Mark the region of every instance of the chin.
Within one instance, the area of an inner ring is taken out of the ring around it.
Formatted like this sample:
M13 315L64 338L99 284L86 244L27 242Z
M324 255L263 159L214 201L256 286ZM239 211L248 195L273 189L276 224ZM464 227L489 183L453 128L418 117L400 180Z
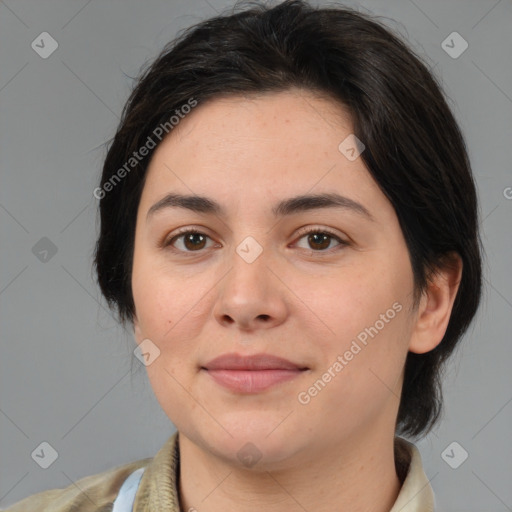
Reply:
M220 427L203 432L198 432L191 439L202 448L216 455L228 464L255 471L266 471L275 470L289 466L292 459L312 444L296 436L301 430L298 426L291 423L285 427L284 423L279 425L283 418L270 422L267 414L265 419L261 418L259 422L253 415L247 415L245 422L242 416L236 424L223 423L224 427L228 430L230 434Z

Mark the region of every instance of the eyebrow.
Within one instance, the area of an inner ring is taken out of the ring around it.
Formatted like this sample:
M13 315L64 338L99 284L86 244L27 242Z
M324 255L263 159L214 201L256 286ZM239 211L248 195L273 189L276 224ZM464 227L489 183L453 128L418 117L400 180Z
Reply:
M281 217L311 210L329 208L339 208L356 213L365 217L369 220L376 221L365 206L354 200L335 193L323 193L321 194L301 195L282 200L272 207L271 213L276 217ZM192 195L185 195L174 193L170 193L154 204L149 209L146 218L147 220L157 212L170 208L180 208L199 213L223 216L225 212L221 205L212 199L204 196Z

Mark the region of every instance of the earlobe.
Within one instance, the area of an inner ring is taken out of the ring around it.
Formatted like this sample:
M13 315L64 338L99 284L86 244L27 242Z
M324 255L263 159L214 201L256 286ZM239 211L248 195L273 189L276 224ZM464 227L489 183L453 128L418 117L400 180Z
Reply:
M445 264L431 277L430 281L421 298L417 313L416 323L413 329L409 346L409 351L420 354L429 352L439 345L445 334L460 284L463 264L459 254L451 253L447 258Z

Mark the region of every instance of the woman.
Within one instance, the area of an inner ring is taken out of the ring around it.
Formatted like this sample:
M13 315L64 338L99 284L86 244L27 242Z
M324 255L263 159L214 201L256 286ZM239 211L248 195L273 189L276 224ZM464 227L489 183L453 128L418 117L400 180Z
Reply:
M41 492L17 503L9 511L129 511L289 511L360 510L406 512L434 510L434 497L416 446L399 436L421 437L437 422L441 409L440 369L472 321L480 301L481 265L476 193L463 137L434 77L410 49L376 20L346 8L315 9L300 1L286 1L272 8L260 6L202 22L168 45L140 78L124 110L122 120L107 155L101 181L94 194L100 200L101 230L96 248L95 263L102 292L123 323L131 325L137 345L136 354L144 362L156 398L177 429L154 458L136 461L80 480L68 488Z

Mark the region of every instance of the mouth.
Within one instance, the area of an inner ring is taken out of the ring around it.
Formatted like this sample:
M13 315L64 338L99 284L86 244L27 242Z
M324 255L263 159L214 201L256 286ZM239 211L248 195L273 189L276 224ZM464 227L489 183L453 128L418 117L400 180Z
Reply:
M232 353L219 356L200 368L205 372L218 384L232 391L246 394L259 393L276 385L296 378L304 373L308 368L285 359L267 354L259 354L247 356Z

